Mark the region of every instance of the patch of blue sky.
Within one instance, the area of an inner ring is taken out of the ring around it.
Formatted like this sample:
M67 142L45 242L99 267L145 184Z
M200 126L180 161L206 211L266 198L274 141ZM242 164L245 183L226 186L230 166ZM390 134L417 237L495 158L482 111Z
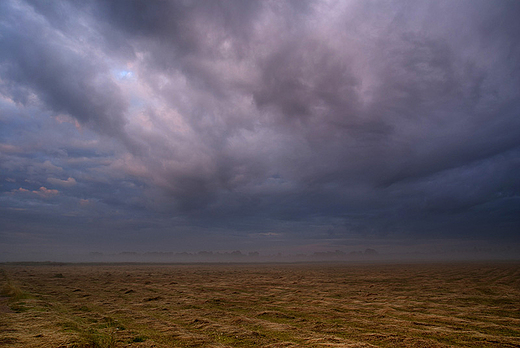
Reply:
M114 69L112 71L116 79L121 80L127 80L134 79L135 77L135 73L130 70L120 69Z

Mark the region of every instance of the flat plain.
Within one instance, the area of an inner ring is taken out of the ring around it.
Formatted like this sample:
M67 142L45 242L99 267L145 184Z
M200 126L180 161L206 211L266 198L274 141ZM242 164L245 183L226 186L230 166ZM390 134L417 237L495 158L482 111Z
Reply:
M79 348L140 347L520 347L520 263L425 263L420 264L178 264L174 265L118 264L6 264L0 265L0 278L3 296L0 301L0 347L75 347Z

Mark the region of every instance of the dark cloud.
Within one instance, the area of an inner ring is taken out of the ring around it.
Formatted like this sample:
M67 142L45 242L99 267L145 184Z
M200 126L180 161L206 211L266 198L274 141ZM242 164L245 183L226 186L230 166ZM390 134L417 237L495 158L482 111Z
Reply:
M17 8L10 8L3 12L9 19L5 18L2 30L1 48L2 74L6 82L4 86L6 95L11 97L14 101L26 105L31 102L34 96L53 112L67 114L95 130L108 135L124 138L125 111L127 106L117 87L109 77L106 64L96 58L96 51L85 49L82 45L83 37L72 37L51 27L46 19L33 12L30 6L24 4Z
M66 231L75 223L63 215L77 216L83 234L92 235L86 225L106 232L116 249L118 236L129 236L125 247L142 243L145 234L153 235L157 246L176 239L186 247L221 245L268 245L331 247L384 240L387 245L407 244L409 240L436 238L517 242L519 181L517 177L520 142L520 50L517 37L520 8L517 2L447 1L385 2L355 1L332 4L324 1L292 2L200 1L66 1L62 2L6 1L0 5L0 129L2 213L16 212L18 217L5 220L6 246L16 242L19 231L41 239L35 224L24 223L24 215L44 226L51 245L54 233L73 243L78 234Z

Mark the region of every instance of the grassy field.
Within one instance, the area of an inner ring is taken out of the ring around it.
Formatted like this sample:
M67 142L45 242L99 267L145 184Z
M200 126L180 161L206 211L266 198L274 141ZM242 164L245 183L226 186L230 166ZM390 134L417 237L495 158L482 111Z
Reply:
M306 347L520 347L520 264L504 263L453 264L351 265L345 264L171 265L0 265L2 296L0 303L0 346L11 347Z

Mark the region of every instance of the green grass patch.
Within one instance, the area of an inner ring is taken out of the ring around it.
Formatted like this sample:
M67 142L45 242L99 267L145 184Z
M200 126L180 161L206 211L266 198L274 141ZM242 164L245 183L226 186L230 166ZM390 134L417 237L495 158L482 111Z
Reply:
M147 337L143 336L138 336L134 337L131 341L132 342L142 342L146 341Z

